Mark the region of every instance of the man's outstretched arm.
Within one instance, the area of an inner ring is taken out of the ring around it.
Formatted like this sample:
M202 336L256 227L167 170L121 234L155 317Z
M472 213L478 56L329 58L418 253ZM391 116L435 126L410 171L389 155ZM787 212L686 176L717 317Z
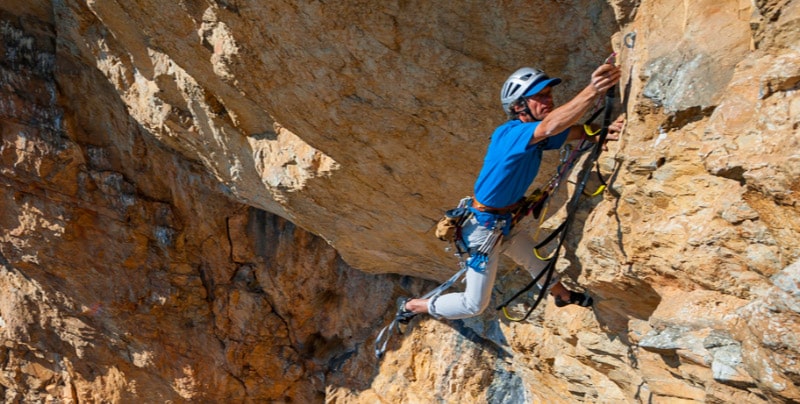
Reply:
M545 138L557 135L577 123L580 118L593 106L596 99L604 94L619 81L621 74L620 68L610 64L603 64L592 73L591 82L577 95L565 104L555 109L547 115L537 127L533 135L532 144Z

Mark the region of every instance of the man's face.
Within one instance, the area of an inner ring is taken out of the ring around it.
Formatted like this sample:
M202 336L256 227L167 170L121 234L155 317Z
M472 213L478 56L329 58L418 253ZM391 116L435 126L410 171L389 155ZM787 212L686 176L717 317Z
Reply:
M536 120L543 120L554 108L552 93L552 87L548 86L535 95L526 98L527 105Z

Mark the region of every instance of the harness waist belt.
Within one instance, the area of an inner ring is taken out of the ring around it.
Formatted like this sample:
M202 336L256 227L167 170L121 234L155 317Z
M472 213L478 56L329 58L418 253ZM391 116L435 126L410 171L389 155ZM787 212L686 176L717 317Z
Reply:
M500 208L496 208L485 205L481 203L474 198L472 198L472 207L481 212L496 214L503 214L511 212L518 208L522 202L518 202L508 206Z

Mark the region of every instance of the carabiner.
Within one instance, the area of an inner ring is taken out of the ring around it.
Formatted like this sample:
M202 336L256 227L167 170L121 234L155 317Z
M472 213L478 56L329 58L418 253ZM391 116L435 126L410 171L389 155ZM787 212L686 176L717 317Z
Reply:
M624 36L623 41L624 45L628 48L633 48L635 44L636 36L636 31L632 31L630 32Z
M572 144L568 143L566 143L560 150L560 163L563 164L567 162L569 158L570 153L572 152L573 148Z

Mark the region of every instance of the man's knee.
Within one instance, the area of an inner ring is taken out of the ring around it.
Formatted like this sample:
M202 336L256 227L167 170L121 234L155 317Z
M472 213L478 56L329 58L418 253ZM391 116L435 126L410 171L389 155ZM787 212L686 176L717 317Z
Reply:
M481 301L477 301L472 299L464 298L464 306L465 308L471 316L475 316L479 315L485 311L489 304L489 299L485 299Z

